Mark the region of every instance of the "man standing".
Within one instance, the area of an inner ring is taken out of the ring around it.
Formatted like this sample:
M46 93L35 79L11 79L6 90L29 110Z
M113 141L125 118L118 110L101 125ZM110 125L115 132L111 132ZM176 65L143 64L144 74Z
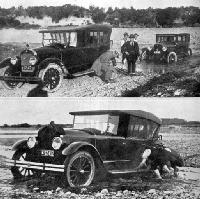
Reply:
M137 37L140 36L136 33L137 34L131 34L129 38L130 38L130 41L126 42L122 47L122 52L126 54L126 56L128 64L128 73L131 75L135 73L136 64L135 66L135 64L140 54L139 51L139 47L137 41Z
M121 47L122 59L122 63L123 65L126 58L126 54L122 51L122 47L128 40L129 36L127 32L125 32L124 35L124 37L121 41Z
M97 76L98 76L104 81L107 83L113 82L114 80L113 76L116 74L116 70L113 66L117 65L116 64L116 59L115 61L116 56L117 58L119 57L119 53L116 51L108 51L104 53L98 58L96 60L93 64L91 68L93 69Z

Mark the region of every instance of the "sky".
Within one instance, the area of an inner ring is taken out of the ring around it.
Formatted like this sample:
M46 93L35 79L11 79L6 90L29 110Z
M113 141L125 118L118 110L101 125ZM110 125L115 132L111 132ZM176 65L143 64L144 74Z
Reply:
M68 114L71 111L101 110L141 110L150 112L161 118L178 118L185 119L189 121L193 120L200 121L200 99L196 98L167 98L163 99L157 98L46 98L42 99L16 98L0 98L0 125L5 124L13 124L24 123L26 122L32 124L46 124L53 120L57 123L72 123L73 117Z
M145 9L149 7L156 8L176 7L185 6L183 7L190 6L200 7L200 0L0 0L0 7L8 8L13 6L17 7L21 5L24 7L33 6L39 6L43 5L48 6L61 6L67 4L74 4L80 6L86 7L87 8L91 5L107 8L111 6L113 8L117 7L119 8L126 7L128 8L132 6L136 9Z

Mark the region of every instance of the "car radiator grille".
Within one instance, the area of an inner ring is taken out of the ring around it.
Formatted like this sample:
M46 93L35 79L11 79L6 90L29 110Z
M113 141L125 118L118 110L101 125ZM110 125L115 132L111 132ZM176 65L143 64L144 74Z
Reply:
M25 53L21 55L21 65L24 66L29 66L30 65L29 61L31 56L33 56L32 53Z

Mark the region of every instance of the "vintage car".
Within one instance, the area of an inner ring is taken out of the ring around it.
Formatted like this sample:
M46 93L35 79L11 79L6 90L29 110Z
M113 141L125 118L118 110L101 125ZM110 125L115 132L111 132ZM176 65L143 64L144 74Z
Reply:
M141 56L141 60L146 60L148 61L153 60L154 62L158 62L162 61L165 62L169 64L177 62L178 58L178 56L190 56L192 55L192 51L190 47L190 34L184 33L180 34L156 34L156 43L153 47L143 48L142 51Z
M64 129L52 122L39 130L37 137L30 137L26 140L22 140L13 145L14 154L12 159L6 163L11 166L11 170L14 178L21 178L36 175L47 172L54 172L54 174L60 174L65 180L66 184L72 187L83 186L89 186L93 181L97 180L105 174L109 173L113 175L121 174L134 173L138 172L138 166L142 159L142 155L145 150L150 147L165 147L160 143L161 137L158 133L161 124L161 120L151 113L138 110L133 110L127 111L123 110L103 110L99 111L94 111L70 112L73 117L73 129ZM140 172L146 172L146 169L141 169ZM176 158L180 158L178 154Z
M14 89L23 85L23 83L34 83L42 81L44 86L48 92L54 92L60 87L64 77L71 78L86 74L92 73L91 67L94 61L103 53L110 49L110 36L113 28L109 25L92 24L90 25L67 27L50 27L44 30L39 31L42 35L42 41L43 47L31 49L27 46L27 48L21 52L19 56L8 58L4 60L0 63L0 68L1 74L0 79L5 87L8 89Z

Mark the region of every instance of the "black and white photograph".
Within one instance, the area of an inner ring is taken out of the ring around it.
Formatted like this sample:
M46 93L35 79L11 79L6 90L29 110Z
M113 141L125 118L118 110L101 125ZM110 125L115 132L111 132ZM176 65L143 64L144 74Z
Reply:
M56 0L0 0L0 198L9 199L119 199L200 199L200 69L200 0Z
M200 95L199 83L200 45L200 0L128 0L124 1L118 0L35 0L1 0L0 8L0 97L111 97L175 97L196 97Z
M102 98L73 100L75 98L62 99L35 100L21 99L17 100L12 99L0 100L0 138L0 198L127 198L199 198L200 178L200 156L199 151L200 131L200 117L199 112L200 104L198 99L152 99L106 99Z

